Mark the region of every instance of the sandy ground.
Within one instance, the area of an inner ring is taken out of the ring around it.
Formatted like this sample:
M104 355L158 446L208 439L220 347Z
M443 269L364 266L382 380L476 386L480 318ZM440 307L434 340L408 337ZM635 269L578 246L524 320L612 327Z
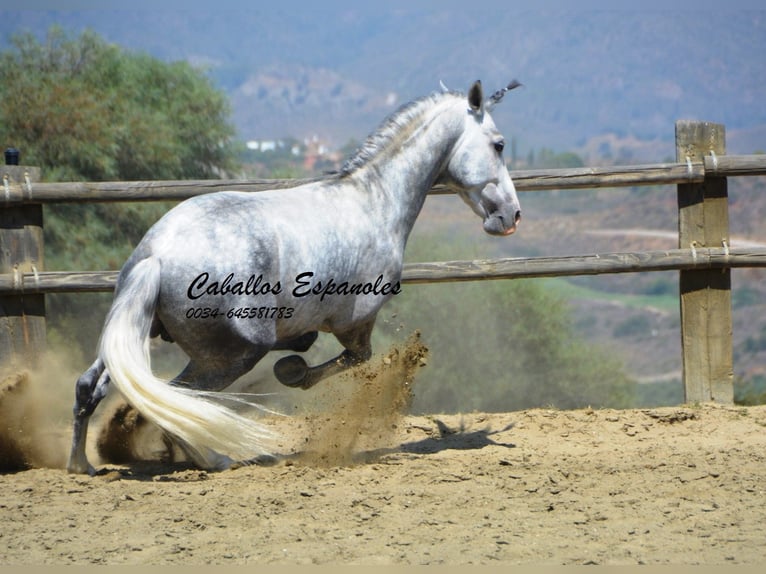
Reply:
M0 454L10 462L14 443L33 468L0 473L0 564L471 564L754 564L766 562L766 407L689 406L648 410L534 410L508 413L418 416L404 415L413 364L422 358L417 353L386 356L377 372L361 376L356 392L341 398L331 389L348 388L348 381L327 381L326 410L267 419L282 435L279 447L285 457L273 466L247 466L216 473L194 469L184 462L143 461L121 464L101 461L96 477L69 475L59 467L63 462L40 450L41 434L36 434L37 451L27 437L6 432ZM17 397L24 395L24 382L6 383L1 420L9 424L24 414ZM163 445L151 428L140 439L151 454Z

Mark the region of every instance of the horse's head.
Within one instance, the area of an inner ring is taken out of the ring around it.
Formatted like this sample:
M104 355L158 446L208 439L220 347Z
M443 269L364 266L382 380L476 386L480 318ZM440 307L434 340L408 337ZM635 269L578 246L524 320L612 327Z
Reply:
M518 86L518 82L513 82L506 88L497 92L485 103L481 82L477 81L469 90L462 133L454 146L447 166L439 181L455 190L461 197L483 220L483 229L491 235L509 235L514 232L521 218L520 205L515 188L504 162L502 153L506 142L496 127L489 113L490 109L499 102L505 92Z

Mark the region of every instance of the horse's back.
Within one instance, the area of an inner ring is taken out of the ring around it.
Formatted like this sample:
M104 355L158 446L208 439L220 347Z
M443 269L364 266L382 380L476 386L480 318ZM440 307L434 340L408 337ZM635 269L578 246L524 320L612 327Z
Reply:
M253 193L228 191L195 197L176 206L151 228L125 266L125 273L140 259L156 256L161 262L160 314L167 329L175 339L180 337L172 331L201 327L202 321L187 321L185 313L193 313L196 307L231 309L262 307L292 308L294 314L290 320L280 322L278 330L286 336L297 336L308 330L342 328L373 315L388 297L374 294L292 297L295 287L302 293L319 284L373 285L380 275L382 284L398 282L401 265L401 251L388 235L380 233L362 193L348 193L347 183L331 180L289 189ZM226 329L224 320L214 327L210 321L206 328L214 330ZM225 281L228 288L239 285L237 289L221 295Z

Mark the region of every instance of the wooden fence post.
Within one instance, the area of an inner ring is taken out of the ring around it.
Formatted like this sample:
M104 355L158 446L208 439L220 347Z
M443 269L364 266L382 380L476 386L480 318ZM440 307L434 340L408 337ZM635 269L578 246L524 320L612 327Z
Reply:
M0 191L0 274L11 274L20 281L22 273L35 273L43 270L43 213L41 204L19 205L3 205L2 198L8 196L8 184L15 183L28 189L31 184L40 180L40 168L15 165L2 165L0 169L2 184ZM45 306L44 294L22 294L0 296L0 370L35 367L46 345Z
M680 272L680 301L684 391L687 404L713 401L725 404L733 404L733 365L731 297L731 270L727 268L714 270L684 270ZM679 216L679 248L729 247L728 196L726 177L706 177L702 183L678 184L677 189ZM676 125L676 154L678 163L703 162L705 156L717 157L725 154L725 129L723 125L705 122L679 121Z

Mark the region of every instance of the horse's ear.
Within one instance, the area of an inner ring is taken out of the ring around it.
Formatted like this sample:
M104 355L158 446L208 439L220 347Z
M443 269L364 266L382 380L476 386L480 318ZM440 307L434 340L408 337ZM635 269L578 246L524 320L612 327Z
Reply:
M468 94L468 99L469 105L472 110L476 112L480 111L483 105L484 98L483 97L483 91L481 81L477 80L471 87Z

